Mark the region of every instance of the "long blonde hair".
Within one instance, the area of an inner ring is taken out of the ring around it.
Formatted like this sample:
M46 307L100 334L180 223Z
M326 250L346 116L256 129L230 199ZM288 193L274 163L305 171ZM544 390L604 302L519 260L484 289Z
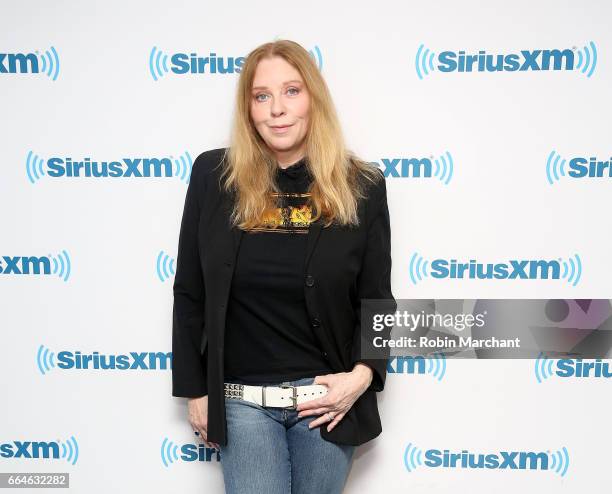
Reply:
M279 191L274 179L278 165L274 156L257 131L250 116L251 91L257 64L264 58L280 56L299 72L311 97L309 123L306 136L306 164L313 178L310 200L312 211L311 221L322 219L327 227L333 222L343 225L358 225L357 201L365 196L365 183L362 177L373 182L382 176L378 168L362 160L346 149L340 125L329 90L317 66L307 51L299 44L289 40L279 40L258 46L247 57L240 74L236 97L236 103L229 145L223 161L224 190L236 193L231 219L232 224L244 229L251 228L260 224L269 212L275 208L271 193Z

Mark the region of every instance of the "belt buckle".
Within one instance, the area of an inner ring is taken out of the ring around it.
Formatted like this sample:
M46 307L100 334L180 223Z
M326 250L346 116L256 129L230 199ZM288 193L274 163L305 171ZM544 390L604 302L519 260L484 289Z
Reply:
M284 408L291 408L296 409L297 405L297 387L292 385L284 384L282 384L278 387L285 389L291 388L293 390L292 392L292 396L288 397L292 400L293 403Z

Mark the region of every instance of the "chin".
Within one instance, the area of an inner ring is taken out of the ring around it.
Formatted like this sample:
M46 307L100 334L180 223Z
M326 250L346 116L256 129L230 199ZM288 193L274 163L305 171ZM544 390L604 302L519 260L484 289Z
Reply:
M284 141L286 142L273 142L267 145L272 149L280 151L284 151L292 149L295 145L295 143L293 142L288 142Z

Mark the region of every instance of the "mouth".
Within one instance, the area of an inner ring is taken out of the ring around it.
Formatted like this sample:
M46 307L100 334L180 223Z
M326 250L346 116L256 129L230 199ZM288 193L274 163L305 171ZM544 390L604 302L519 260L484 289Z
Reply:
M278 126L270 126L270 128L274 133L281 134L287 132L289 128L290 128L294 125L292 124L288 125Z

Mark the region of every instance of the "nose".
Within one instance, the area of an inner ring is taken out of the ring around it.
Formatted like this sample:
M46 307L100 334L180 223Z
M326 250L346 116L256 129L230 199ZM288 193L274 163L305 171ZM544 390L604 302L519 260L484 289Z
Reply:
M271 114L275 117L280 116L284 113L284 106L282 102L282 98L278 97L279 98L274 98L272 99L272 103L270 107Z

